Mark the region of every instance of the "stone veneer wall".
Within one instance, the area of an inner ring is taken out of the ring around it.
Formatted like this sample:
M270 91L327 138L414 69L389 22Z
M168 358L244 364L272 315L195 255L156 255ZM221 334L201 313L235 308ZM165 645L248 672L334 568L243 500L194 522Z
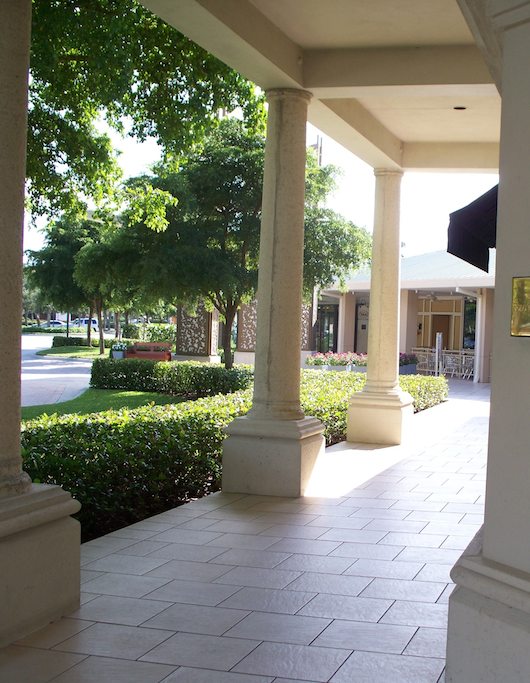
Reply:
M238 313L237 351L242 352L255 352L257 317L257 303L255 300L249 304L242 305ZM313 342L313 306L310 304L303 304L301 312L301 351L312 351Z

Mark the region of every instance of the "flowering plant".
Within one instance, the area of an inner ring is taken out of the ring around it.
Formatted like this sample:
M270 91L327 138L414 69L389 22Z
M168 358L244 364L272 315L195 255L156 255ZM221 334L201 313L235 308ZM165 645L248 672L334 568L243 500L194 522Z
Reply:
M368 361L368 357L367 354L359 353L352 353L351 364L358 367L363 367L367 366Z
M331 353L327 354L328 358L328 364L335 366L346 366L351 364L352 360L352 354L347 352L345 353Z
M400 353L399 358L399 365L402 366L412 364L417 364L418 360L416 355L414 354Z
M322 366L328 364L328 354L318 353L314 353L306 358L306 364L309 366Z
M127 342L117 341L112 344L111 349L114 351L125 351L128 347Z

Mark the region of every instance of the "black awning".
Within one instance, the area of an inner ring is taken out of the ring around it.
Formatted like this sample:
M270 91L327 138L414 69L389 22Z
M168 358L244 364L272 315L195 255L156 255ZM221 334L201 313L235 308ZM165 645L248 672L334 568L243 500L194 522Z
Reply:
M463 208L450 214L450 221L448 231L448 252L487 272L489 264L489 248L496 247L497 198L498 186L496 186Z

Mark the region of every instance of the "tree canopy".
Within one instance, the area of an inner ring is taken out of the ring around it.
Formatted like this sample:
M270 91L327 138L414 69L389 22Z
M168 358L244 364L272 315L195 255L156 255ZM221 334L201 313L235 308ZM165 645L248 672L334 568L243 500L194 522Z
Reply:
M231 363L230 334L235 316L241 304L255 297L257 284L264 153L265 140L263 136L248 130L242 122L235 119L225 119L206 139L202 148L193 152L177 172L160 168L157 178L134 180L139 183L151 182L154 187L177 197L179 203L167 207L167 230L155 234L143 223L130 215L125 215L125 231L135 246L136 260L135 273L163 298L191 301L201 298L221 313L225 321L225 336L223 343L226 362ZM306 178L304 280L304 291L310 297L314 289L328 285L336 278L343 280L347 273L370 258L371 240L369 234L324 206L324 202L333 188L336 171L332 166L319 167L313 152L308 151Z
M102 119L119 131L125 130L141 140L152 136L161 145L166 156L177 156L190 149L216 124L219 110L231 111L239 107L249 125L261 125L263 113L262 100L252 84L140 5L136 0L33 0L32 40L30 74L27 169L30 206L33 215L49 214L81 207L83 195L96 200L111 195L119 174L116 158L108 136L98 131L97 122Z

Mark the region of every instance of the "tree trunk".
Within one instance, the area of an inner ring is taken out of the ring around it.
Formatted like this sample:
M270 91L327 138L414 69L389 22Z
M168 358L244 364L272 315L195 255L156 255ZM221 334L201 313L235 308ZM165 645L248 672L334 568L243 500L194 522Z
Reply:
M124 321L125 325L128 325L129 323L129 311L125 311L124 314Z
M99 351L100 355L104 355L105 351L104 340L104 326L102 306L102 301L98 298L96 301L96 309L98 325L99 333Z
M92 326L91 323L94 311L94 309L93 305L91 305L89 311L89 316L87 322L87 343L88 347L92 347L91 346Z
M67 312L66 325L66 337L69 338L70 334L70 312Z
M120 340L121 336L120 317L120 312L115 312L114 315L115 323L114 328L115 326L115 338Z
M230 369L233 368L233 358L231 344L232 330L233 324L237 311L237 306L232 306L227 308L227 312L225 318L225 324L223 328L222 341L224 356L224 364L226 369Z

